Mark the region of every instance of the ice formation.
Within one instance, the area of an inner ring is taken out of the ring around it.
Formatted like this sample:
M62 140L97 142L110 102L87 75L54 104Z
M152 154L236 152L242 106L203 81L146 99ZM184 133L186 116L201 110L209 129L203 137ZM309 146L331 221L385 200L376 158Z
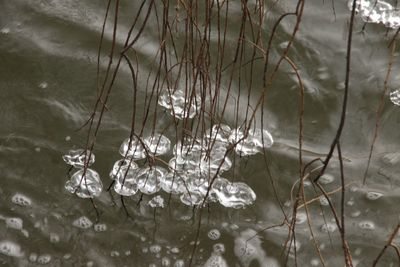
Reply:
M394 90L396 91L392 91L390 94L390 98L391 102L395 105L400 106L400 90Z
M82 198L91 198L99 196L101 192L103 187L99 174L95 171L91 169L87 168L86 170L82 169L76 171L66 183L65 186L66 190Z
M171 153L171 141L166 135L155 132L143 137L133 134L122 142L119 152L123 158L116 161L109 174L114 183L113 188L116 193L122 196L132 196L139 193L152 195L162 190L169 194L176 195L183 204L190 206L200 205L211 202L217 202L226 207L238 209L243 208L254 203L256 195L250 186L243 182L232 182L220 176L231 169L233 164L230 157L234 152L241 156L249 156L263 152L263 150L272 146L274 142L270 133L265 129L240 127L232 129L229 125L218 123L203 131L203 135L199 137L181 137L176 140ZM87 167L94 162L94 154L82 149L68 151L67 155L63 156L64 161L78 169L66 183L65 187L69 192L74 193L83 198L92 198L100 195L103 187L98 173ZM171 111L172 115L179 119L194 117L199 109L201 101L195 93L189 93L179 90L173 92L166 90L159 95L158 104ZM147 202L152 207L163 207L164 204L160 195ZM159 166L158 162L165 162L165 160L158 161L160 156L164 157L168 156L169 160L167 168Z
M192 94L191 92L182 90L177 90L173 92L167 89L161 93L158 102L159 105L170 111L170 114L176 118L181 120L187 118L193 118L198 112L200 108L201 100L195 92Z
M384 24L387 28L398 28L400 25L400 10L395 9L391 4L381 0L356 0L356 4L355 11L360 15L364 22L371 23L376 23L376 24L380 23ZM352 10L353 0L348 0L348 6L351 11Z

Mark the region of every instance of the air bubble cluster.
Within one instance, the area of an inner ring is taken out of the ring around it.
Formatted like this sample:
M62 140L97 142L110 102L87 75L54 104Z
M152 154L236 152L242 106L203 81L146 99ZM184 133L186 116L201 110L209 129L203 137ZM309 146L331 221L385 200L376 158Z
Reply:
M85 216L83 216L73 221L72 225L78 228L84 229L88 229L88 228L92 227L93 224L91 220Z
M356 4L355 11L360 15L364 22L370 23L374 23L378 24L380 23L384 24L387 28L398 28L400 25L400 10L395 9L391 4L381 0L356 0ZM351 11L352 10L353 0L348 0L348 6Z
M219 239L221 235L219 230L217 229L213 229L209 231L208 234L209 239L213 240L217 240Z
M32 203L31 199L28 197L20 193L17 193L12 196L11 201L13 203L20 206L30 206Z

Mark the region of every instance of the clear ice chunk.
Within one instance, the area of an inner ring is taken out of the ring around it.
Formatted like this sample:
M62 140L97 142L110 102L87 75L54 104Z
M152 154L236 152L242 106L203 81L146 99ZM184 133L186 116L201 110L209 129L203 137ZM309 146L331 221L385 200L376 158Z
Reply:
M243 156L254 155L260 152L262 152L261 151L260 147L255 144L252 139L249 135L245 138L245 136L244 132L240 129L237 129L232 131L232 133L229 138L229 142L233 144L235 144L235 151L238 155Z
M198 192L204 196L207 193L209 184L207 179L204 177L192 177L191 179L187 181L187 190L190 192Z
M216 194L221 205L237 209L244 208L252 203L256 200L256 196L254 192L247 184L240 182L234 182L236 183L231 183L225 186L221 186L221 190L217 190L215 189L212 191Z
M74 150L69 150L68 153L62 156L63 159L67 164L72 166L76 168L83 168L85 164L85 156L86 158L86 162L87 166L88 166L92 165L95 161L95 156L92 152L89 160L89 156L90 152L89 150L77 149L72 149Z
M229 143L236 144L235 148L235 152L240 155L243 156L253 155L261 152L263 148L270 148L273 144L273 139L271 135L267 130L255 129L249 129L248 134L246 137L243 131L239 128L233 131L229 138Z
M199 192L194 191L192 192L187 192L183 193L180 197L181 202L186 205L189 206L200 205L204 200L204 196Z
M395 105L400 106L400 89L393 91L390 93L390 98L391 102Z
M171 143L169 139L165 136L160 134L155 134L153 135L148 137L144 139L144 142L148 149L150 153L154 154L155 155L162 155L167 153L170 149Z
M146 158L146 151L142 144L142 143L137 137L133 136L132 135L132 139L130 143L130 138L126 138L121 145L119 152L123 157L128 156L126 157L132 158L135 160L142 159Z
M257 146L261 148L268 148L272 146L274 142L271 134L266 130L262 130L257 128L258 129L250 129L249 132L249 138L251 138L253 143Z
M132 169L121 171L117 174L115 181L114 187L114 191L118 194L124 196L131 196L137 193L138 189L137 176L140 169L136 168Z
M158 104L166 109L171 109L172 107L172 100L171 102L172 95L172 89L166 89L160 94L158 100Z
M86 169L85 175L83 169L79 169L81 170L76 171L66 183L65 186L66 190L72 193L76 193L76 195L82 198L91 198L99 196L101 192L103 187L99 174L95 171L91 169Z
M114 163L113 167L109 175L112 180L116 179L119 173L125 173L128 169L129 166L129 170L133 170L138 168L138 165L130 159L120 159Z
M175 157L176 167L180 166L190 173L195 172L199 165L201 157L202 157L202 153L204 150L199 141L197 140L191 141L193 140L188 139L184 140L184 144L182 144L179 140L174 147L173 152Z
M215 124L211 129L207 129L205 132L205 134L204 138L213 142L214 140L217 142L227 143L232 130L229 125L223 124Z
M191 92L186 92L182 90L177 90L173 93L170 89L163 91L160 95L158 99L158 104L163 107L170 111L171 115L172 115L178 119L192 118L198 113L201 104L201 100L195 93L193 98Z
M173 194L180 194L184 192L185 192L185 188L186 188L184 179L178 174L178 173L170 172L161 180L161 187L165 192Z
M232 165L232 161L227 157L223 157L219 159L215 159L210 157L204 156L201 160L199 167L200 167L200 173L208 175L211 179L219 170L219 174L230 169Z
M141 169L139 169L136 179L138 187L141 192L145 194L153 194L157 192L161 189L161 180L167 175L168 171L165 169L161 167L157 166L151 166L153 167L148 167Z

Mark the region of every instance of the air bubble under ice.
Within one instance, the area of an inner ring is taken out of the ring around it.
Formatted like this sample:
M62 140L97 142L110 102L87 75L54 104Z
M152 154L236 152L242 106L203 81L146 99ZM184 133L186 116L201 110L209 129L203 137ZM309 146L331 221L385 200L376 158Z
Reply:
M73 221L72 225L79 228L83 229L87 229L91 227L92 227L93 224L91 220L85 216L82 216L74 221Z
M103 232L107 230L107 225L103 223L98 223L94 224L93 228L95 232Z
M43 255L39 255L37 259L37 263L44 265L50 263L52 257L50 256L52 255L46 254L41 254Z
M20 206L30 206L32 203L31 199L28 197L20 193L17 193L13 195L11 199L12 203L13 203Z

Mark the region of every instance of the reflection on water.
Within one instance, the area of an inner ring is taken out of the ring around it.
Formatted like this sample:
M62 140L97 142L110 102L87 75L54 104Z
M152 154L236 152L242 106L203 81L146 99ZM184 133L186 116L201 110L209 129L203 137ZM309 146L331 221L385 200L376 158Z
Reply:
M259 140L245 138L227 158L221 159L224 149L210 155L185 153L184 139L180 145L168 127L174 116L179 119L197 115L200 109L194 97L190 109L185 109L178 91L162 94L166 111L159 109L156 124L168 130L161 134L145 132L146 144L151 154L159 156L165 163L165 178L160 181L156 176L153 184L149 184L148 176L157 169L147 169L146 154L143 147L141 159L135 163L128 158L122 161L118 153L121 141L126 139L121 154L124 158L137 144L134 137L129 148L129 134L132 108L131 79L128 66L121 66L95 148L96 160L92 167L101 179L93 178L97 185L104 182L104 190L114 180L114 190L99 192L97 186L87 194L88 184L74 183L74 190L83 186L85 196L98 195L94 203L100 214L98 218L90 200L79 198L64 189L69 169L60 158L70 150L82 149L86 141L86 131L76 131L89 116L96 96L96 73L97 49L106 3L69 0L34 1L17 0L0 2L0 170L0 262L5 266L29 266L34 265L63 266L188 266L193 247L197 245L193 266L284 266L286 259L282 249L288 234L281 208L289 215L293 204L298 174L298 88L296 75L286 63L282 65L268 93L263 107L266 133L258 130L249 135L264 135L262 145L273 136L274 146L268 147L266 160L262 155ZM375 125L376 112L383 87L389 56L387 45L394 33L381 24L368 24L362 34L363 20L357 15L352 52L353 58L348 109L345 128L341 142L347 187L345 203L346 235L354 261L359 266L370 266L398 222L399 180L399 106L400 66L395 59L389 84L391 102L386 97L379 133L365 186L362 182ZM289 56L300 72L305 89L304 131L304 162L324 156L336 131L343 94L346 39L349 13L346 1L335 3L335 16L330 1L309 1L306 5L299 32ZM340 236L327 199L316 194L311 183L305 183L305 193L309 201L310 223L326 266L344 266ZM254 66L253 96L241 98L239 93L245 86L234 81L228 106L234 110L238 102L241 112L227 112L223 124L206 125L203 138L225 143L239 141L237 136L242 134L234 118L246 115L248 103L254 108L261 89L262 64ZM250 204L246 209L230 209L213 202L202 210L202 224L197 238L198 215L190 205L203 202L206 179L186 184L194 169L207 173L215 173L216 166L224 168L223 176L229 178L229 184L220 178L213 183L226 186L215 195L209 192L209 198L223 196L231 200L232 183L246 183L253 192L241 207ZM296 239L291 246L296 248L297 266L322 266L310 234L305 207L300 207L296 219ZM137 55L141 60L140 71L143 89L150 70L150 60L159 49L158 32L148 31L137 45ZM335 155L326 173L320 180L333 205L341 205L339 160ZM293 27L293 19L283 20L271 50L271 60L275 60L286 44ZM293 10L295 2L280 1L272 9L272 1L267 1L267 18L263 27L267 37L271 31L271 21L284 11ZM138 3L124 3L120 19L121 35L117 36L117 45L121 47L132 20L128 10L134 10ZM239 33L240 5L232 2L226 40L236 40ZM133 180L128 189L130 176L124 177L126 165L134 172L140 168L145 178L140 181ZM387 251L380 262L380 266L397 266L397 258L393 251ZM112 24L106 26L104 47L110 47L112 38ZM80 169L82 160L80 150L67 160ZM143 110L146 91L138 90L138 110ZM234 58L234 44L230 43L225 57ZM169 153L165 136L177 147ZM101 72L106 69L107 55L102 54ZM188 167L190 156L198 158L194 166ZM377 15L368 9L368 22ZM288 257L291 265L295 256L293 248ZM277 188L278 200L274 193L270 176ZM132 195L122 203L119 195ZM231 126L237 137L228 135ZM185 195L189 187L198 190ZM265 159L270 169L265 171ZM156 195L141 195L139 191Z

